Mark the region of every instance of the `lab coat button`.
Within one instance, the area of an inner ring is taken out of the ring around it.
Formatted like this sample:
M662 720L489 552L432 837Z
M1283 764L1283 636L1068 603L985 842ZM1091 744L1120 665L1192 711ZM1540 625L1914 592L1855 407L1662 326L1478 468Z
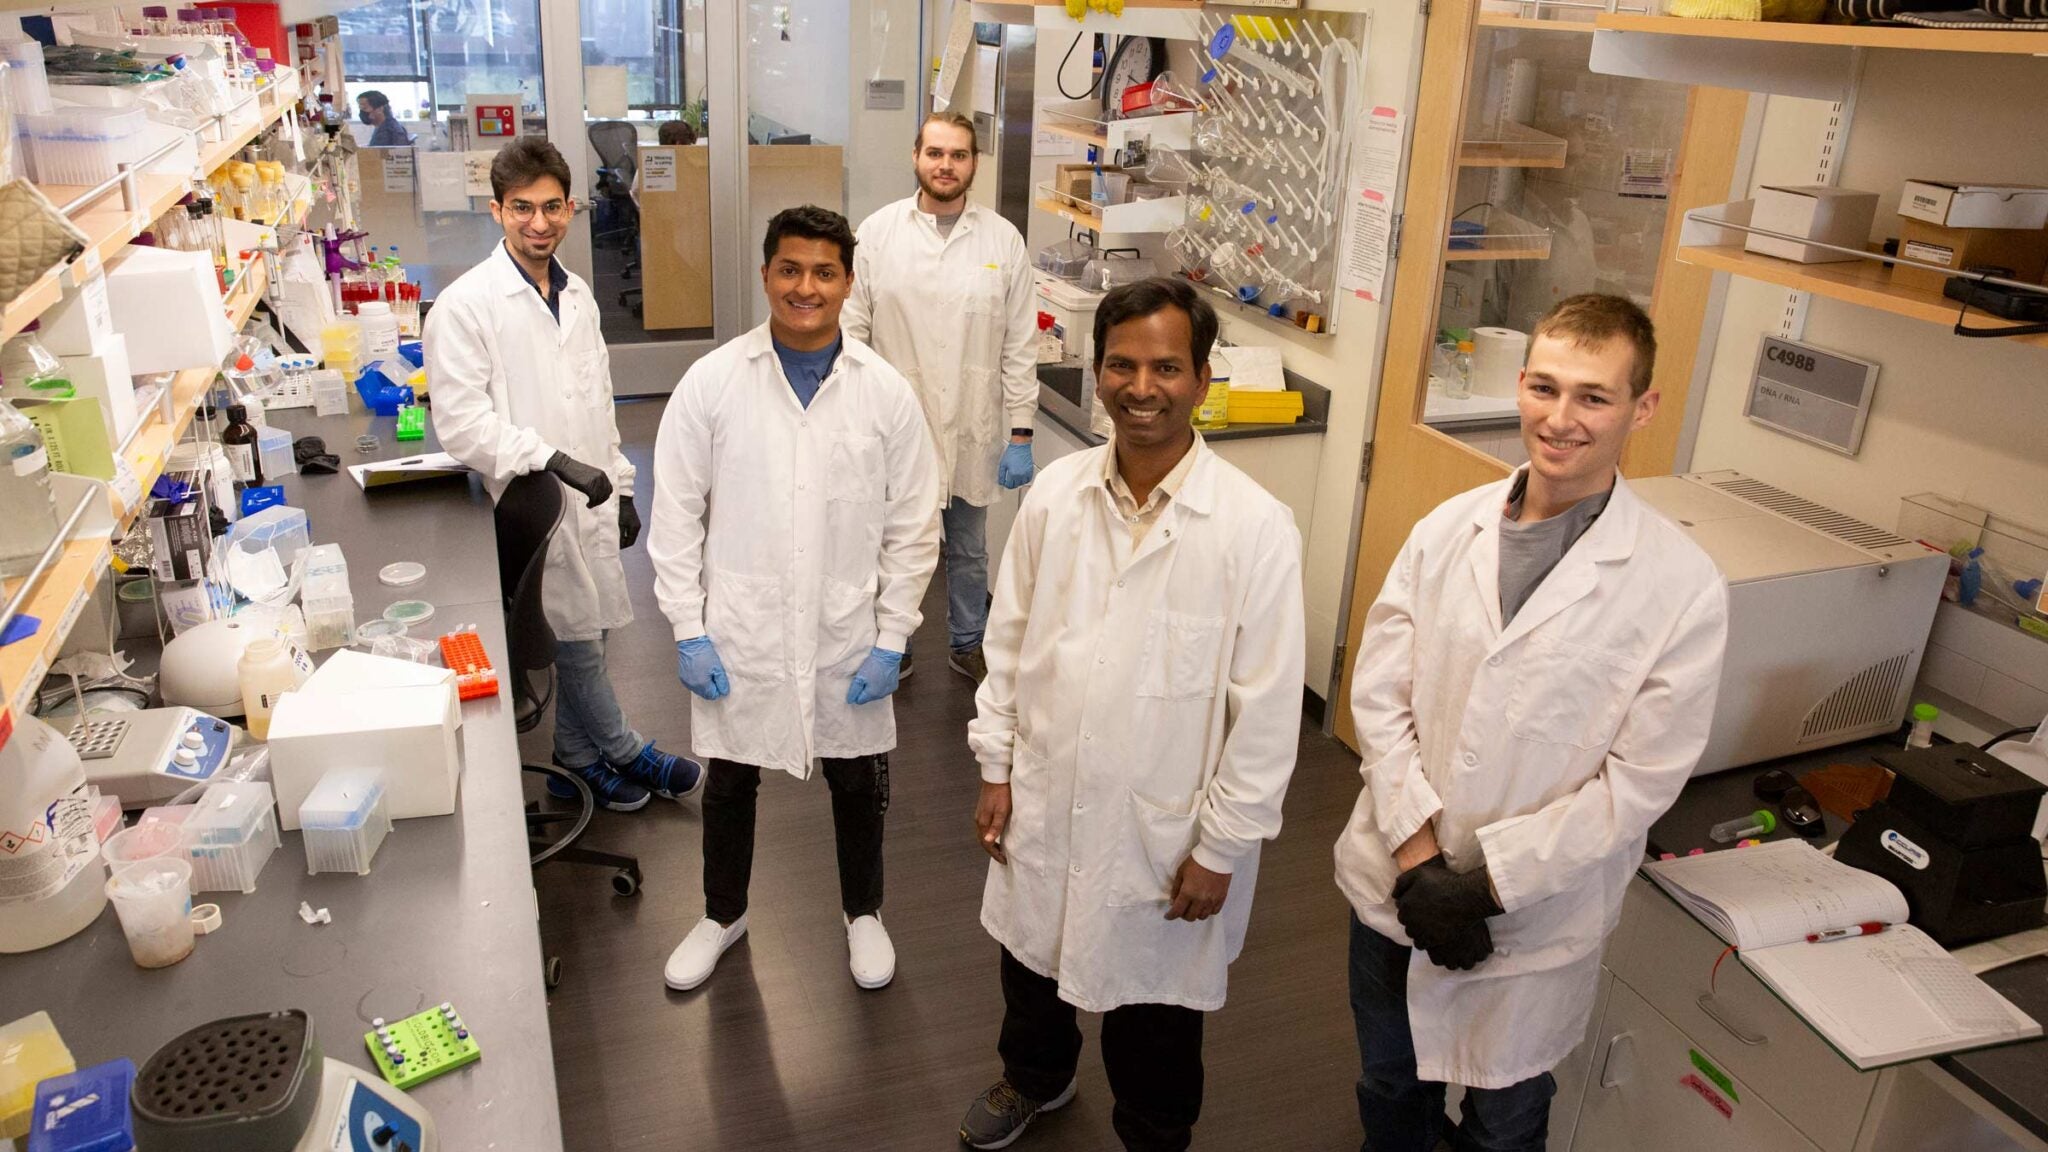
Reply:
M1116 586L1119 588L1123 588L1125 585L1125 581L1121 579L1117 581Z
M1463 762L1469 767L1477 766L1478 762L1478 758L1475 753L1468 751L1463 755Z
M1084 732L1083 737L1084 741L1092 741L1093 737L1092 732Z
M1106 656L1098 656L1098 665L1106 663Z
M1077 864L1072 867L1073 874L1080 875L1083 869Z
M1487 663L1491 666L1497 667L1503 664L1503 657L1497 654L1489 657Z

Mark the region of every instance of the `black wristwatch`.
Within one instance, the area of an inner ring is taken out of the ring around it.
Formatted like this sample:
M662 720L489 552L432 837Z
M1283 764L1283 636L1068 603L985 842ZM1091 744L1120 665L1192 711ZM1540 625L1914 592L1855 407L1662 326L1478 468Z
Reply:
M1029 439L1033 437L1033 429L1029 428L1011 428L1010 433L1013 438L1018 437Z

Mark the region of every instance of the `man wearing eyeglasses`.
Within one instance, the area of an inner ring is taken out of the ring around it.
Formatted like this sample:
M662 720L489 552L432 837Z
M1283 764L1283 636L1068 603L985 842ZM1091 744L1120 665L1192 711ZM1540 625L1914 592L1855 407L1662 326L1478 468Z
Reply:
M569 488L567 515L551 540L543 583L544 610L557 638L554 764L584 778L601 804L628 812L646 806L651 792L678 800L698 793L705 778L698 762L663 751L626 724L605 667L605 634L633 619L619 552L637 541L642 526L633 501L635 469L622 453L597 305L587 285L553 257L574 219L570 168L557 150L542 137L519 137L499 152L491 165L492 216L504 229L504 241L481 263L446 288L430 311L424 339L435 431L444 449L482 475L494 501L514 476L545 469ZM549 791L564 799L575 796L572 783L550 778Z

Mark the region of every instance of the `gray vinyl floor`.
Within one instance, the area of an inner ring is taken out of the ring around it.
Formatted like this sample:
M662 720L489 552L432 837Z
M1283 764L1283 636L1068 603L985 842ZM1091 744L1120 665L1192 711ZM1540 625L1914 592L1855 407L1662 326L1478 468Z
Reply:
M665 990L661 965L703 909L697 808L656 801L638 814L601 813L586 842L639 856L646 888L633 900L612 897L604 870L554 865L537 872L543 945L567 967L549 1008L563 1126L572 1152L624 1150L952 1149L965 1106L1001 1073L994 1045L1001 1015L996 946L979 927L978 910L986 864L971 828L978 778L963 735L973 712L971 682L945 668L943 572L934 580L917 644L917 670L895 697L900 744L893 756L884 916L900 955L894 984L877 992L858 991L847 972L826 786L769 772L762 786L748 938L728 952L708 984L686 995ZM1332 880L1331 848L1360 786L1355 756L1305 724L1282 835L1265 849L1248 943L1231 974L1230 1003L1206 1021L1207 1086L1195 1149L1356 1150L1360 1140L1352 1087L1358 1064L1345 991L1346 907ZM668 748L689 749L686 695L676 680L671 636L655 605L644 545L625 558L637 623L613 637L609 665L630 722ZM1085 1015L1079 1094L1071 1106L1038 1120L1016 1147L1087 1152L1117 1150L1093 1021ZM619 421L644 490L652 491L650 456L662 401L622 403ZM547 723L521 741L530 762L546 760Z

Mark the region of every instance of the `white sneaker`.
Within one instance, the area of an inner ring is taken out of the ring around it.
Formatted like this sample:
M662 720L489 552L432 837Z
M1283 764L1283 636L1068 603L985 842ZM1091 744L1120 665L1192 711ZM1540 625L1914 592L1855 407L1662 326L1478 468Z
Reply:
M743 937L747 930L747 916L743 914L731 926L722 926L708 916L701 918L669 957L664 969L664 979L669 988L680 991L688 991L702 984L712 973L722 953Z
M878 915L869 914L847 922L850 969L854 980L860 988L869 990L878 989L890 983L896 968L896 954L889 936Z

